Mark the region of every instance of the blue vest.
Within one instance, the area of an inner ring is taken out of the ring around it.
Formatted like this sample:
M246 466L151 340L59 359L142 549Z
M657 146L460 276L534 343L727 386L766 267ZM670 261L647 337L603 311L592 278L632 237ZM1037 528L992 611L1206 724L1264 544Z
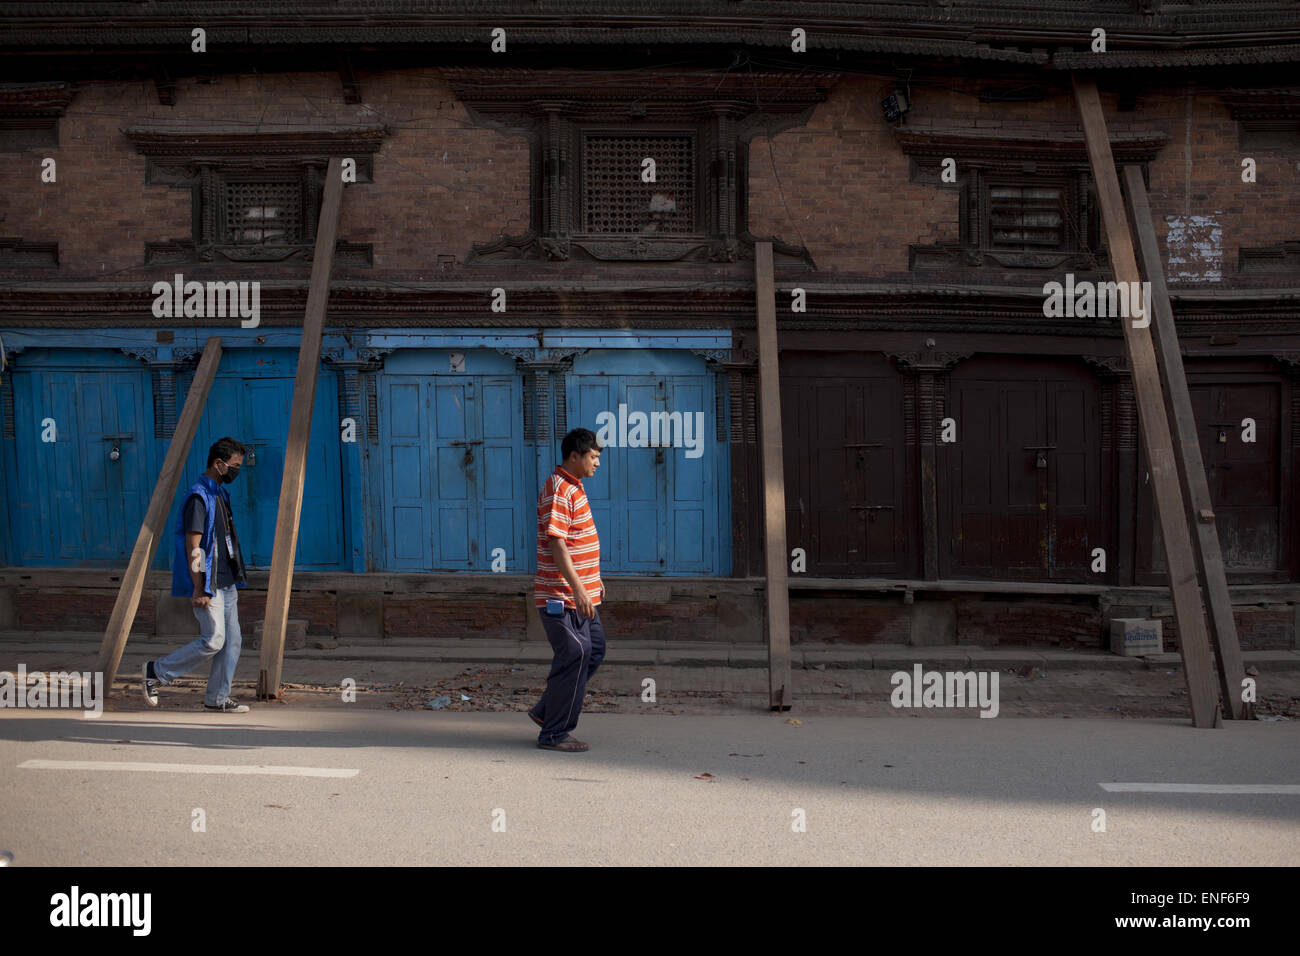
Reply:
M206 559L204 579L204 588L207 595L214 596L212 587L213 562L216 549L214 545L215 521L218 494L229 509L230 500L227 492L219 483L204 475L190 488L183 501L187 501L191 495L197 494L203 499L206 512L206 525L200 544ZM172 595L179 597L193 597L194 585L190 570L190 557L186 552L186 542L187 532L184 526L184 503L177 518L172 566L173 574ZM245 583L236 582L236 587L245 587Z

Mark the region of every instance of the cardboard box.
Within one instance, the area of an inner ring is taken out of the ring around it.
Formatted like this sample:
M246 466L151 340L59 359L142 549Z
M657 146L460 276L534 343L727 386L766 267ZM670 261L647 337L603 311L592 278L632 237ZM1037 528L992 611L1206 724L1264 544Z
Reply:
M1155 619L1133 618L1113 618L1110 623L1110 647L1113 653L1125 656L1140 656L1163 653L1162 621Z

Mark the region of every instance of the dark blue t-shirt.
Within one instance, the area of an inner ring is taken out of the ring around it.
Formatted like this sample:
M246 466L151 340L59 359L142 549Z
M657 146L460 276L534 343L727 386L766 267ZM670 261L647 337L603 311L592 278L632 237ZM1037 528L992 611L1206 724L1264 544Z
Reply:
M214 544L216 551L213 561L213 571L212 586L214 590L227 588L233 586L235 582L226 541L227 528L222 507L218 506L214 524ZM185 530L202 535L206 528L206 507L201 496L194 494L189 497L184 506L183 519Z

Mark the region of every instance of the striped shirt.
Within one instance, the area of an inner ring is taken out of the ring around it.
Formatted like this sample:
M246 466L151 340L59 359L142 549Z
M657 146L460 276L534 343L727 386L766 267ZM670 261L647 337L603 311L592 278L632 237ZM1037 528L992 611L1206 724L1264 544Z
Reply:
M576 608L571 587L560 571L550 547L550 537L557 537L564 540L579 578L593 605L600 605L602 588L599 570L599 544L593 516L581 481L557 465L556 470L546 481L539 495L538 514L537 574L533 585L536 607L544 607L548 598L563 598L566 608Z

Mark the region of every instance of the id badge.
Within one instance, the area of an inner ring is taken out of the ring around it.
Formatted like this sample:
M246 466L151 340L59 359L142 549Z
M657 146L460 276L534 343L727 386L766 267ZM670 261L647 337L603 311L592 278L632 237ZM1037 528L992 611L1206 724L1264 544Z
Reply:
M561 599L548 599L546 605L547 614L553 616L558 616L562 615L565 609L565 602Z
M227 547L227 554L232 558L235 556L235 551L232 537L228 532L225 536L225 540Z

